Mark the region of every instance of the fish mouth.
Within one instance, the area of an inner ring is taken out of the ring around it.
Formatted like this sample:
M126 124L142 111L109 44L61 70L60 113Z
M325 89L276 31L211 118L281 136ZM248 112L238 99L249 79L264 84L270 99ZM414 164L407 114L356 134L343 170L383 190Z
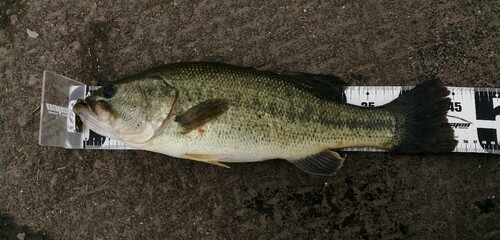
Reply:
M73 112L75 113L77 122L82 122L88 125L93 125L98 126L104 124L103 119L99 116L102 116L104 112L109 110L108 105L104 103L96 102L88 98L83 99L78 99L73 108Z
M82 118L86 120L90 117L90 118L94 118L95 114L92 107L90 107L96 104L92 104L86 99L78 99L72 109L75 114L75 131L78 132L82 132L83 128L84 121L82 121Z
M77 132L81 132L84 124L94 131L99 134L117 139L121 138L117 135L116 135L112 127L107 123L99 119L99 114L95 111L99 109L99 107L95 107L99 104L95 102L88 99L83 100L79 98L73 107L73 111L75 114L75 120L77 125L76 128Z
M92 111L95 114L94 108L95 110L96 103L92 101L87 98L83 99L78 99L76 103L73 108L73 112L74 110L75 114L78 114L78 109L85 108Z
M74 106L73 107L73 112L78 116L82 115L85 110L90 110L93 114L93 111L87 103L82 99L78 99Z
M73 108L73 112L78 115L82 114L84 110L82 109L86 109L90 111L94 116L94 117L98 117L99 116L99 112L102 112L102 110L112 113L113 112L111 107L107 102L99 101L94 101L88 98L84 98L86 99L78 99L76 104L75 104Z
M89 98L85 98L83 101L83 102L90 110L94 111L95 106L96 104L95 102L90 100Z

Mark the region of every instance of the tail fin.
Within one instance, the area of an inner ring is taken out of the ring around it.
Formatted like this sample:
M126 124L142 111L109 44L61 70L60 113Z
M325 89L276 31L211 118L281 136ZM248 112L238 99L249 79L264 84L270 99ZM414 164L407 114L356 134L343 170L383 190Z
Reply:
M454 135L454 131L449 125L446 117L451 99L447 97L449 92L438 79L433 77L424 82L405 94L383 107L392 112L396 112L400 119L398 119L396 127L396 138L391 151L405 153L412 153L429 152L433 153L442 152L452 152L457 144Z

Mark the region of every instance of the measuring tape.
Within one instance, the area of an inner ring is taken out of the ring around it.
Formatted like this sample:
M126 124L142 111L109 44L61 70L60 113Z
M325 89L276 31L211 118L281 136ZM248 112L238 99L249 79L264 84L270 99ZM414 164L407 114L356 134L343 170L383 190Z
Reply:
M85 126L78 132L76 128L76 119L72 109L78 98L84 98L100 87L96 86L88 86L52 72L44 71L40 133L40 144L46 146L58 146L73 149L134 149L118 140L99 135ZM500 155L500 88L447 87L450 92L449 97L451 101L447 116L449 124L454 130L458 144L453 152L491 153ZM342 95L342 99L345 103L366 107L375 107L385 105L414 87L400 86L349 86ZM61 94L66 95L65 99L59 99L59 102L68 102L56 104L45 101L50 93L45 91L54 85L54 81L66 81L66 93L58 87L53 94ZM350 148L342 150L353 151L384 151L376 148ZM66 124L58 130L54 130L54 121L55 117ZM48 133L44 127L50 124L52 130L59 133L56 135ZM63 139L54 139L56 136Z

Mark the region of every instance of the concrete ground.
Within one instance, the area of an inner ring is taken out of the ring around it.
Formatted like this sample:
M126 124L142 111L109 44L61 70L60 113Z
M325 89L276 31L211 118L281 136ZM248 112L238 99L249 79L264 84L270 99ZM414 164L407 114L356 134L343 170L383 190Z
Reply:
M92 85L105 83L160 64L181 61L217 61L268 70L336 74L354 85L415 85L436 66L440 69L438 75L447 86L499 87L499 40L500 6L493 1L386 1L380 4L369 1L213 1L77 1L73 0L35 1L2 0L0 4L0 219L0 239L270 239L500 239L500 156L481 154L398 155L382 153L352 153L336 177L320 177L308 175L285 161L278 160L252 164L232 164L230 170L142 151L87 151L42 147L37 144L42 71L48 69Z

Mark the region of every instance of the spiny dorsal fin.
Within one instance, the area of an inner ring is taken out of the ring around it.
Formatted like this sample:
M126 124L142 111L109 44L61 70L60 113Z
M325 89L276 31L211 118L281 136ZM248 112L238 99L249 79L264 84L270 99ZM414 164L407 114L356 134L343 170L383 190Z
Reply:
M290 161L296 166L302 170L309 173L319 175L327 176L331 176L335 174L342 166L345 158L342 158L337 152L330 150L326 150L317 154L311 155L304 158L298 160Z
M221 115L229 109L229 101L226 99L210 99L196 105L189 109L185 112L180 115L176 116L175 121L180 123L184 129L183 133L188 133L193 130L200 127L216 118Z
M340 78L336 76L330 75L325 75L302 73L287 73L287 75L297 80L296 84L309 90L321 97L336 101L340 101L340 97L347 87L347 84Z

